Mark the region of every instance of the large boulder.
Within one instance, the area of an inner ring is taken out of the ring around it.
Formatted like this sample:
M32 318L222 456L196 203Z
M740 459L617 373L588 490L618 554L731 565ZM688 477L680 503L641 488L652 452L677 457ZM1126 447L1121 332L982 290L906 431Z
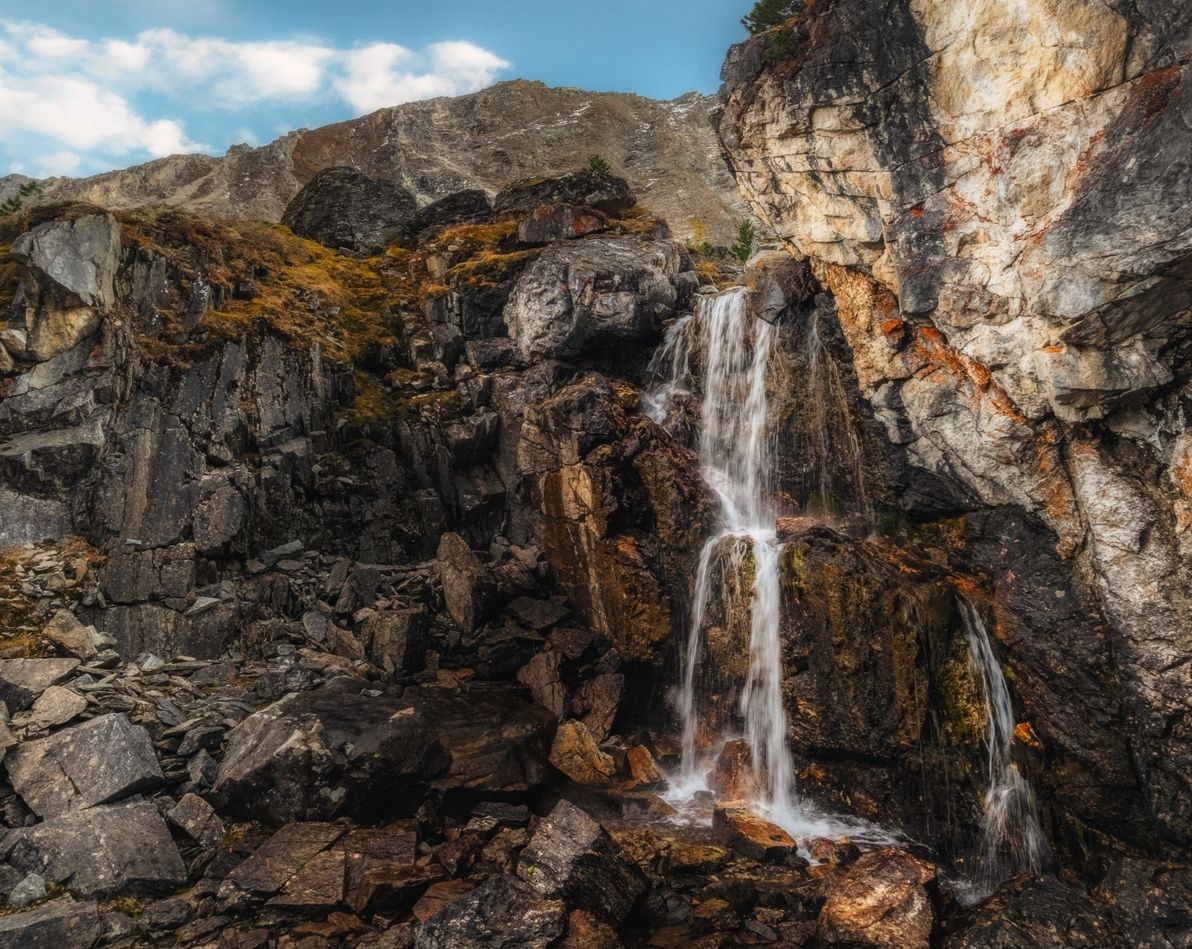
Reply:
M4 702L10 712L16 712L29 708L45 690L66 680L79 665L79 661L73 658L29 659L0 659L0 701Z
M353 168L340 166L321 170L302 188L285 209L282 221L298 235L312 239L328 247L368 253L376 251L391 243L408 239L417 211L416 200L410 192L393 182L374 179Z
M549 247L520 278L504 310L504 320L520 356L527 361L550 358L568 359L607 355L610 347L639 346L657 338L661 321L672 313L677 298L674 280L680 269L680 246L672 241L644 242L632 237L606 237L563 243Z
M484 191L473 189L452 193L418 210L413 221L413 228L419 241L425 240L442 229L462 224L479 222L491 219L493 212L492 205Z
M213 789L225 813L275 821L330 819L340 815L368 819L412 813L422 803L418 788L442 773L449 762L426 715L403 701L395 690L379 691L363 680L341 676L312 691L289 695L246 719L228 734L228 748L220 765Z
M462 536L455 533L447 533L441 538L437 553L437 557L445 607L449 616L464 633L472 633L487 617L493 601L494 589L483 564Z
M616 925L626 917L646 887L646 879L638 866L617 845L597 820L571 802L562 799L538 824L530 841L519 857L517 875L545 896L565 899L569 906L587 910Z
M97 943L104 930L96 902L76 901L67 895L39 906L16 913L0 916L0 949L88 949Z
M616 216L624 213L636 205L636 199L627 181L614 175L579 172L555 177L534 177L515 182L498 193L492 206L498 216L522 216L530 214L542 205L570 204L588 207L607 215Z
M926 949L930 944L935 921L934 903L927 887L936 880L936 868L928 862L897 848L886 848L865 854L838 880L831 885L819 919L819 936L825 943L855 946L890 947L894 949Z
M1150 917L1138 920L1142 925L1121 931L1116 928L1107 913L1105 905L1093 901L1081 890L1050 875L1036 880L1025 877L1012 881L974 910L962 926L962 931L948 938L944 944L947 949L1025 949L1038 946L1093 947L1128 946L1132 949L1168 949L1189 944L1186 940L1189 931L1185 925L1179 942L1167 940L1164 934L1149 927L1155 920ZM1186 906L1182 922L1187 923Z
M539 890L513 876L499 875L491 877L478 887L450 903L440 912L426 920L417 933L416 949L472 949L477 946L495 949L543 949L555 945L564 932L567 908L563 901L544 897Z
M425 717L451 760L446 773L437 783L442 788L486 792L523 792L542 783L549 775L548 755L558 721L548 710L501 691L476 691L464 693L438 688L412 687L403 692L402 700Z
M32 826L10 831L0 842L0 849L9 863L25 873L38 873L48 881L64 885L83 895L106 895L138 891L159 892L174 888L186 880L186 869L163 818L153 804L141 799L113 805L94 807L61 815Z
M109 803L155 787L163 781L163 775L147 731L143 727L133 725L122 712L98 717L38 740L23 743L9 753L4 764L13 787L36 814L49 817L96 805Z
M115 306L115 280L120 261L121 239L119 224L111 214L98 211L59 218L38 226L13 242L9 256L22 267L22 286L17 306L24 309L25 347L12 354L41 363L68 350L97 331L102 317ZM5 346L12 350L16 336L9 333Z

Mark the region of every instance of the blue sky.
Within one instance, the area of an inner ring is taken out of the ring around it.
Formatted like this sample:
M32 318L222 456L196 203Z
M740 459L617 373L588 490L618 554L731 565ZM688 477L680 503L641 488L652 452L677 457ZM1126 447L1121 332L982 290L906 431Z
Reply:
M464 93L507 79L524 78L600 91L624 91L668 99L693 90L714 92L725 49L745 34L739 22L750 0L438 0L242 2L219 0L57 0L43 5L0 2L0 173L85 175L185 150L220 154L235 143L262 144L293 128L318 126L408 100Z

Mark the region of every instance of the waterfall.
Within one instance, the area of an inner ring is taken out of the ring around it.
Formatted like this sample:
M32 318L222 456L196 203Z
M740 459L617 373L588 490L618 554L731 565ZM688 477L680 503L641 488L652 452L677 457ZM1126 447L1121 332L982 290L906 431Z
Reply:
M993 652L987 631L977 610L966 598L959 597L958 602L968 644L972 669L978 681L987 711L986 732L988 785L983 806L983 834L978 871L973 882L979 896L989 895L1006 877L1018 872L1038 872L1049 857L1049 847L1039 823L1032 789L1012 758L1015 723L1012 702L1005 678Z
M793 768L786 735L787 725L781 690L780 607L779 563L782 547L777 539L767 382L777 336L773 325L748 316L745 289L739 288L700 301L698 313L673 325L655 359L654 370L662 379L647 401L647 411L660 423L668 419L675 400L686 394L693 350L699 345L703 363L699 455L703 477L720 501L721 528L702 548L695 585L688 637L683 656L679 711L682 721L682 783L692 788L702 783L703 765L697 754L698 711L696 686L703 632L722 560L739 577L748 555L752 555L749 671L740 701L758 783L764 790L764 806L776 815L790 814L792 800Z

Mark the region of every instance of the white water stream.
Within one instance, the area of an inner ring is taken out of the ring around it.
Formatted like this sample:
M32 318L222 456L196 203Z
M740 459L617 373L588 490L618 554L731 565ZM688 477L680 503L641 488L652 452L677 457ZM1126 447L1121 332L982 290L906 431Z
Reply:
M1018 872L1037 873L1049 857L1049 847L1039 822L1032 788L1013 760L1015 717L1006 680L993 652L988 634L980 615L970 602L962 597L959 606L968 643L972 668L979 683L986 708L987 788L983 804L983 841L976 871L971 880L977 899L988 895L1005 879Z

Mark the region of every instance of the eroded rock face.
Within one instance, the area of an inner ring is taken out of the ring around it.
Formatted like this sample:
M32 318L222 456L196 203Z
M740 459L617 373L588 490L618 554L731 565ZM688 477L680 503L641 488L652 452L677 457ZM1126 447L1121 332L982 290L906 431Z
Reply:
M902 508L983 512L980 529L960 559L998 577L994 607L1006 647L1022 659L1024 701L1081 774L1075 783L1056 776L1056 792L1086 820L1110 819L1117 835L1185 852L1192 837L1186 788L1177 776L1192 764L1187 738L1176 724L1192 690L1180 657L1188 653L1190 556L1185 418L1189 396L1188 229L1181 211L1188 174L1188 13L1179 4L1119 5L1033 2L1017 7L848 1L811 7L798 21L733 49L725 66L726 104L718 128L727 157L754 212L810 267L838 319L858 387L910 472ZM1044 625L1020 558L1035 559L1049 578L1058 614L1047 626L1071 631L1034 640L1023 631ZM1092 741L1058 709L1076 704L1092 724ZM1113 791L1095 791L1097 770L1108 775Z
M829 944L859 945L921 949L930 945L935 919L932 897L927 887L935 881L936 869L931 864L902 850L887 848L869 853L857 860L829 892L820 916L819 937Z
M111 214L96 212L48 222L21 236L12 245L10 255L26 269L21 301L24 317L25 347L12 354L39 362L44 362L69 350L81 341L95 334L102 318L115 304L115 277L120 262L121 242L119 225ZM15 337L10 333L4 345L11 350Z

